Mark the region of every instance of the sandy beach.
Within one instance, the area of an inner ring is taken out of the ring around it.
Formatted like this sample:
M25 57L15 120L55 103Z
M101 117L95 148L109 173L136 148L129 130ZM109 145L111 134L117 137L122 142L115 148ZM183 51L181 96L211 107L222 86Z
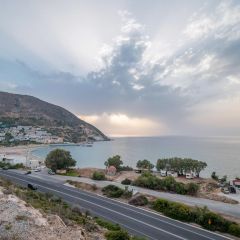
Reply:
M32 154L32 151L37 148L39 147L43 147L42 143L41 145L32 144L30 145L25 145L10 147L0 147L0 158L2 158L4 157L8 159L13 159L13 162L14 164L19 163L23 163L23 164L28 166L30 165L34 166L38 166L40 161L41 162L44 160Z

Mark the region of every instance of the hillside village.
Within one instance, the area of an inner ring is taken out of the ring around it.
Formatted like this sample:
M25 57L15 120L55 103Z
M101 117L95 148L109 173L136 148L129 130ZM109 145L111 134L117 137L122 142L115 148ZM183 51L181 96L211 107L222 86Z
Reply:
M46 144L55 143L63 143L63 138L56 136L53 135L42 128L41 127L27 126L10 126L4 125L1 121L0 124L0 142L4 142L5 141L10 143L17 142L33 142Z
M32 143L49 144L55 144L64 143L65 141L64 137L61 137L53 134L44 128L39 126L34 126L12 125L8 125L2 122L0 122L0 144L10 144L12 143L13 145L19 143L19 144L28 142ZM80 138L81 142L95 141L99 141L104 140L102 136L101 135L97 135L94 131L82 125L81 124L79 131Z

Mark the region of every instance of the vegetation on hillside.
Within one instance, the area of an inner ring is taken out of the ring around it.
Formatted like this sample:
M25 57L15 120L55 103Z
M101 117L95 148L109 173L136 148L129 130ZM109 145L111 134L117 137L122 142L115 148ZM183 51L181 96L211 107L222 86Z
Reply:
M2 122L6 125L12 126L13 125L34 126L45 127L46 130L54 135L64 138L64 141L75 142L85 141L88 137L85 130L86 129L92 133L95 136L101 137L104 140L109 140L102 132L95 127L88 123L80 119L76 116L62 107L51 104L34 97L25 95L15 94L4 92L0 92L0 122Z
M72 225L72 223L82 225L87 232L94 232L99 231L98 226L102 227L108 230L105 235L107 240L144 240L144 238L130 235L117 224L104 220L100 218L92 218L87 210L85 213L77 206L71 206L65 202L60 198L50 193L42 193L30 190L26 188L20 187L13 184L9 181L7 181L0 179L0 185L7 189L7 194L14 194L24 201L28 204L32 205L33 207L41 210L47 214L55 214L59 216L63 220L66 225Z

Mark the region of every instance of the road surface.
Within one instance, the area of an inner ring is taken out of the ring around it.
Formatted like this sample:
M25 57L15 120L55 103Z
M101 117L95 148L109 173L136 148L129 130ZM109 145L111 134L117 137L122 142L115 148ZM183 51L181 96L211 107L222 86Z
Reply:
M140 193L154 196L159 198L163 198L169 200L187 204L191 206L197 206L202 207L207 206L210 210L234 217L239 218L240 220L240 204L230 204L212 200L208 199L194 197L190 196L171 193L156 191L139 187L134 186L134 190L135 190ZM48 172L44 170L36 173L34 172L33 171L32 176L34 176L40 179L44 179L48 178L59 183L61 183L67 180L71 180L76 181L92 184L96 184L97 187L104 187L110 184L113 184L120 187L125 188L125 186L120 183L115 182L111 181L96 181L88 178L80 177L63 176L57 175L50 175L46 173ZM19 174L20 170L13 170Z
M202 240L218 240L231 239L221 235L211 232L174 220L168 218L155 213L107 198L91 193L63 185L64 182L60 183L53 179L48 178L42 179L16 172L0 170L0 176L9 179L13 182L25 186L29 183L38 185L39 191L46 192L50 192L60 197L72 205L78 205L82 208L90 211L92 215L101 217L107 220L119 223L120 225L131 233L136 235L145 237L152 240L177 240L181 239Z

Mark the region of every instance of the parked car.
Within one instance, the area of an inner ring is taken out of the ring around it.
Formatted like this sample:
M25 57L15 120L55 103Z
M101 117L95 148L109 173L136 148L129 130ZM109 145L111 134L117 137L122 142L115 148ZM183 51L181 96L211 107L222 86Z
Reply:
M228 189L226 188L222 188L221 191L225 194L229 194L230 193Z
M32 184L29 183L27 186L29 189L33 190L37 190L38 187L36 185Z
M39 168L35 169L34 168L34 172L40 172L42 170Z
M4 170L8 170L9 168L5 166L6 167L1 168Z
M228 189L230 193L236 194L236 190L235 187L231 186L229 186Z
M160 170L160 174L162 177L166 177L167 175L167 171L165 170Z
M48 171L48 174L53 175L55 175L55 171L54 173L51 169Z
M31 174L31 171L27 171L26 173L25 171L25 175Z

